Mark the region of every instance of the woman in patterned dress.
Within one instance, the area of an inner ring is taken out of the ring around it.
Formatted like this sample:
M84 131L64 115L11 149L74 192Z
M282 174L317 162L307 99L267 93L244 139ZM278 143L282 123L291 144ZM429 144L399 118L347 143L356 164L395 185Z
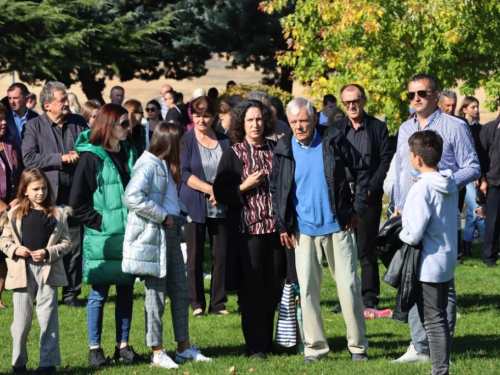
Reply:
M273 151L276 142L265 138L273 132L271 110L259 101L247 100L237 105L232 112L232 119L229 134L235 144L224 152L220 162L213 188L215 199L219 202L227 205L228 233L229 233L227 259L226 288L239 290L239 299L242 315L242 327L246 345L246 355L266 359L268 354L273 354L277 352L272 343L275 312L278 298L279 285L284 272L285 254L280 242L280 238L274 223L269 177L272 171ZM232 247L235 251L229 252ZM240 277L236 280L235 274Z

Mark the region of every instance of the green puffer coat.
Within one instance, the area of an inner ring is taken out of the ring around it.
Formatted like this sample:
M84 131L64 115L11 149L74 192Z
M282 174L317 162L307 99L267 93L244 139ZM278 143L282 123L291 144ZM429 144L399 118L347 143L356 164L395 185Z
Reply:
M88 142L91 130L80 133L75 145L77 153L90 152L96 155L96 182L97 188L93 195L93 207L102 217L101 233L84 225L83 253L85 260L83 275L84 282L91 285L121 285L134 283L135 277L129 274L123 273L121 269L124 236L127 219L127 207L123 204L124 190L120 175L114 163L106 151L100 146L93 145ZM132 175L134 162L137 158L137 151L127 141L119 142L127 154L129 167Z

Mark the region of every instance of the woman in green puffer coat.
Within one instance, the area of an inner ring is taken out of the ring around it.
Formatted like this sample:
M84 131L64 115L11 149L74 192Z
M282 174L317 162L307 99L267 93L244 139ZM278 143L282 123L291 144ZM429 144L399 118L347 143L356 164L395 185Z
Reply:
M128 344L128 340L132 316L134 277L121 271L124 235L127 218L127 209L123 202L124 191L132 175L133 165L137 157L137 150L126 141L129 131L129 123L127 119L127 111L119 105L107 104L100 109L91 130L81 133L76 142L76 150L80 156L76 170L69 203L73 208L75 218L84 224L85 236L83 243L83 253L85 261L84 274L84 281L92 286L87 307L87 318L89 342L89 362L95 366L104 366L108 364L101 346L101 339L104 305L107 299L110 286L116 285L115 323L116 327L116 343L114 359L129 362L145 361Z

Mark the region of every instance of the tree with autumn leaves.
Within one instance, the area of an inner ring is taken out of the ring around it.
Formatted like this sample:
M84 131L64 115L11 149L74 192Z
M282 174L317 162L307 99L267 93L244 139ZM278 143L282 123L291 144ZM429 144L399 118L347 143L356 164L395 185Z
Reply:
M409 103L404 99L409 78L418 73L428 73L438 78L440 89L456 87L461 82L461 94L473 94L477 88L484 87L487 95L486 108L494 111L500 104L500 1L496 0L380 0L269 0L261 2L261 9L272 14L293 3L295 7L294 12L280 19L288 49L279 52L278 63L292 68L294 77L309 87L309 94L318 99L327 93L337 93L344 84L354 82L361 84L366 90L369 97L367 111L376 114L386 114L389 127L393 130L407 118Z

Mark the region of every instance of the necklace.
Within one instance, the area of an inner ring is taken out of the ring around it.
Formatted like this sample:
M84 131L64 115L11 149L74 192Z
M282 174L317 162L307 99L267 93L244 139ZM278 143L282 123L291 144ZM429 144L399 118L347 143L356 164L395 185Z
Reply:
M116 151L111 149L105 148L105 150L112 152L116 152L114 153L120 152L121 148L121 146L122 145L118 144L118 147Z
M210 146L213 140L209 135L205 134L202 133L203 137L204 138L198 138L198 142L204 147L206 148L210 148ZM208 144L205 145L206 139L207 137L208 139Z

